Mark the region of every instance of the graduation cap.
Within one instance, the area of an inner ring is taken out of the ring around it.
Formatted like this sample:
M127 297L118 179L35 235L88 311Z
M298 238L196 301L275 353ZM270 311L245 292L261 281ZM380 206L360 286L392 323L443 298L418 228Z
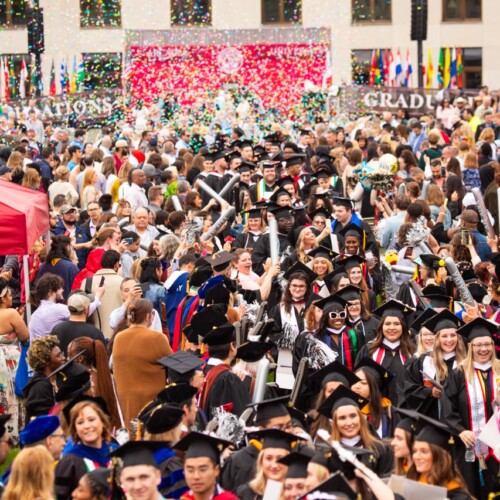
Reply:
M445 289L437 285L432 284L423 288L422 291L423 296L428 299L433 307L451 309L453 301L453 297L446 295Z
M263 170L266 169L276 169L280 162L278 161L268 160L266 160L258 163L261 165Z
M279 198L282 196L286 196L290 197L290 194L284 188L280 187L272 194L273 195L269 198L271 202L277 203Z
M131 466L148 465L158 468L158 465L155 458L155 452L164 448L168 448L168 443L161 441L129 441L110 453L110 457L115 457L121 460L121 467L123 468Z
M267 155L266 150L263 146L258 145L253 148L254 157L255 157L258 159L262 157Z
M221 151L215 151L205 154L204 157L205 161L210 161L215 162L225 157L224 153Z
M230 344L230 343L235 341L235 328L230 322L225 324L214 328L206 334L203 338L203 342L209 346L217 346Z
M310 453L305 447L304 450L300 452L294 451L278 460L277 462L288 467L286 478L307 478L307 466L312 457L312 449Z
M109 491L111 485L112 479L112 470L113 469L109 468L102 467L88 472L87 471L87 475L90 479L94 485L96 485L99 490L97 493L98 497L101 496L108 497Z
M63 381L59 383L58 389L55 395L55 400L58 402L70 400L79 395L84 393L90 389L90 374L87 368L82 365L76 363L67 368Z
M315 306L319 308L324 311L330 308L337 307L345 310L347 303L342 297L335 293L315 303Z
M291 275L295 273L302 273L306 275L308 279L311 283L317 279L318 275L302 262L298 261L294 264L284 273L283 278L289 280Z
M57 374L61 374L64 381L67 375L65 373L71 374L72 373L70 369L72 368L74 362L77 358L85 353L85 350L82 350L68 360L49 374L47 377L48 379Z
M294 217L294 213L292 208L288 206L286 206L282 207L277 205L272 207L268 208L268 211L272 213L276 219L285 218L290 218Z
M348 278L347 272L343 266L338 266L330 273L326 275L323 279L323 280L327 286L328 290L331 290L332 286L333 280L337 275L345 275L346 278Z
M202 433L193 431L189 433L174 446L174 448L185 452L184 463L187 459L194 458L206 457L212 460L214 464L219 464L220 460L220 456L224 449L233 444L230 441L224 440Z
M231 263L235 256L226 250L222 250L222 251L215 253L208 257L206 257L206 261L210 264L213 270L217 272L221 272L222 271L229 267Z
M435 310L431 308L427 308L419 315L417 317L410 326L410 330L411 328L415 333L419 333L424 323L431 318L436 315L436 311Z
M389 371L381 365L372 359L368 357L363 357L355 367L354 370L355 372L361 369L365 372L370 373L374 378L382 393L385 390L391 381L395 376L395 374Z
M88 395L81 394L70 401L64 406L62 411L66 420L69 425L70 421L70 415L71 411L78 403L83 402L90 402L95 404L107 415L109 415L109 411L106 403L104 399L100 397L96 397Z
M351 199L350 198L338 197L338 196L333 198L333 204L337 206L343 206L351 210L353 209L353 203Z
M249 209L241 212L243 214L247 214L249 219L263 218L262 217L262 208L257 207L253 207Z
M400 428L409 433L413 436L417 428L417 420L414 414L415 412L411 410L407 410L393 406L392 405L392 409L398 413L399 413L406 418L401 418L396 425L396 428Z
M55 432L55 430L59 428L60 424L59 417L51 415L43 415L35 418L29 422L19 434L20 442L22 446L28 446L40 442Z
M330 261L334 259L338 254L331 249L328 248L323 246L318 246L307 254L310 257L316 258L317 257L321 257L326 259Z
M156 405L144 415L139 417L144 423L147 431L152 434L159 434L167 432L177 427L182 422L182 418L184 413L182 408L176 404L170 403L161 403Z
M410 312L414 312L414 309L407 305L397 300L391 299L381 306L375 309L373 313L381 318L381 319L386 317L391 316L397 317L404 320L406 315Z
M246 362L254 362L258 361L264 357L267 352L273 348L275 344L271 342L267 342L257 341L251 342L249 341L239 346L236 354L236 358L240 359Z
M304 196L304 198L306 198L310 196L310 193L313 187L318 186L319 186L319 184L316 178L312 178L310 181L305 184L302 188L302 192Z
M212 276L213 271L210 265L204 265L206 266L201 266L194 269L190 275L188 280L189 288L193 287L198 288Z
M332 218L332 214L324 207L320 207L309 213L308 214L308 215L312 221L316 216L320 216L325 218L326 219L330 219Z
M233 159L242 157L241 156L241 154L238 150L234 149L231 149L223 151L224 157L227 159L225 160L229 162Z
M294 183L293 179L291 176L287 175L277 180L277 185L281 188L283 188L288 185L292 185L293 187Z
M311 305L315 305L315 303L323 298L320 295L316 294L313 293L309 298L306 303L305 305L305 309L309 308Z
M358 269L365 261L366 260L358 255L352 255L342 259L337 263L342 266L347 270L352 269L357 267Z
M283 431L279 429L269 428L271 429L264 429L252 432L247 435L251 439L256 439L262 443L262 449L273 448L278 448L290 451L294 448L298 441L305 441L305 439L291 433Z
M472 342L475 338L484 337L488 337L493 338L493 334L497 333L498 329L498 325L490 321L480 317L479 317L466 324L457 330L457 331L468 343Z
M305 162L306 154L295 153L288 156L288 157L284 159L285 167L286 168L288 168L292 166L301 165Z
M2 438L5 434L7 429L6 425L7 421L11 418L11 415L9 414L1 414L0 417L0 438Z
M439 332L440 330L450 328L457 329L464 325L464 324L457 316L447 309L445 309L440 312L436 314L422 324L422 326L426 328L435 334Z
M290 396L283 396L262 401L261 402L248 404L247 407L255 408L255 413L254 422L257 423L268 421L274 418L281 417L289 415L289 409L287 408L287 404L290 399Z
M361 409L369 403L367 399L355 393L345 386L341 385L324 401L317 411L321 414L331 419L333 413L338 407L351 405L359 407Z
M245 139L240 142L239 147L241 149L246 147L250 147L253 148L253 144L250 140L246 139Z
M280 139L279 138L278 134L275 132L268 134L265 136L264 137L264 141L269 142L275 142L275 141L279 142Z
M438 269L446 266L445 260L443 259L439 256L432 254L420 254L419 257L420 259L426 267L430 268L437 271Z
M355 500L357 496L344 474L340 471L337 471L324 481L308 492L299 498L299 500L303 500L307 498L315 498L315 494L339 494L347 496L350 500Z
M338 295L346 301L349 302L357 300L360 300L361 294L363 291L362 289L354 285L351 284L347 286L338 291L337 294Z
M202 337L214 328L227 323L227 317L219 307L207 306L192 316L190 324L195 334ZM194 360L191 361L194 365ZM172 355L166 357L170 358Z
M311 384L317 388L317 392L326 386L326 384L330 382L339 382L348 388L361 380L350 370L341 363L337 361L333 361L333 362L311 374L308 378Z
M204 304L208 306L216 304L224 304L228 305L231 297L231 293L224 284L218 283L207 291L205 295Z
M184 381L187 382L193 377L195 371L201 369L201 367L204 363L204 361L192 354L186 351L178 351L170 355L161 358L157 360L160 365L168 369L168 376L171 381L176 382ZM193 316L193 319L203 311L203 310Z
M163 403L170 403L180 405L186 401L188 401L197 394L198 390L194 387L187 383L172 383L156 395L156 400Z

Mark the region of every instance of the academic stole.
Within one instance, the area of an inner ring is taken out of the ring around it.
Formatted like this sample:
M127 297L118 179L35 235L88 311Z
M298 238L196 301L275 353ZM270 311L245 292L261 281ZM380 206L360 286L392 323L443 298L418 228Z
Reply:
M354 329L349 329L342 333L341 337L342 347L342 359L343 363L349 370L353 370L355 361L359 350L358 342L356 333Z
M382 362L385 357L386 349L382 346L377 349L377 351L372 355L373 360L377 362L378 364L382 366ZM406 358L402 353L400 349L398 351L402 364L404 365L406 361Z
M474 433L476 437L476 442L474 446L474 452L479 461L480 471L486 469L485 460L492 456L500 463L500 458L496 456L493 450L483 443L478 440L477 437L487 422L486 384L489 384L491 393L493 397L496 393L496 384L492 369L488 373L487 381L483 378L482 371L478 369L474 369L474 377L472 381L466 380L465 386L467 395L469 418L471 425L471 429Z
M271 197L270 196L266 197L265 195L266 191L266 184L264 179L262 179L257 183L256 194L256 200L259 201L263 200L263 199L267 200ZM272 195L273 191L269 189L269 193Z

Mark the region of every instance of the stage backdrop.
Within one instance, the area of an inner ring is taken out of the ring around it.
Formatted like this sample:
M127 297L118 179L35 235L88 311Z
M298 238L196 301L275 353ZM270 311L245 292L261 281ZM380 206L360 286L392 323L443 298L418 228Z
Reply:
M320 43L314 44L288 43L286 44L261 44L220 46L212 45L130 46L130 67L129 78L133 97L143 100L147 103L153 97L168 92L176 96L181 104L189 105L211 92L215 92L226 84L235 83L246 87L260 97L266 107L273 107L285 112L298 103L306 81L321 87L325 70L327 45Z

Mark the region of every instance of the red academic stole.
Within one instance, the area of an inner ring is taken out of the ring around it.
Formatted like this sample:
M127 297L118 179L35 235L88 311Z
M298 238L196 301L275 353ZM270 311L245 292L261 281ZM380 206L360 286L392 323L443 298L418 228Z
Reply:
M382 362L385 356L385 353L386 349L382 346L377 349L376 353L374 353L373 358L379 365L382 365ZM399 350L399 354L403 365L406 361L406 357L402 354L401 350Z
M215 381L219 375L226 371L231 371L231 367L227 364L223 363L218 365L210 370L207 375L206 380L201 399L200 407L205 410L206 402L210 391Z

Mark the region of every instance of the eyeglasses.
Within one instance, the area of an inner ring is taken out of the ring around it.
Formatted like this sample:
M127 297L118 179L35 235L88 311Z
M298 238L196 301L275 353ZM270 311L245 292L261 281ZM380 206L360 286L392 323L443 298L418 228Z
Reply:
M319 224L324 225L326 224L326 221L324 220L313 220L314 225L315 224Z
M58 434L51 434L51 437L65 439L66 441L66 435L64 433L60 433Z
M347 312L345 311L335 312L333 311L329 313L329 319L333 320L338 319L346 319L347 315Z
M489 350L493 348L493 343L487 343L483 344L471 344L473 348L473 349L478 350L483 350L481 349Z
M348 303L347 307L350 309L353 308L358 308L362 305L361 304L358 300L358 302L354 302Z
M306 288L306 285L300 285L292 284L291 283L290 288L301 289Z

